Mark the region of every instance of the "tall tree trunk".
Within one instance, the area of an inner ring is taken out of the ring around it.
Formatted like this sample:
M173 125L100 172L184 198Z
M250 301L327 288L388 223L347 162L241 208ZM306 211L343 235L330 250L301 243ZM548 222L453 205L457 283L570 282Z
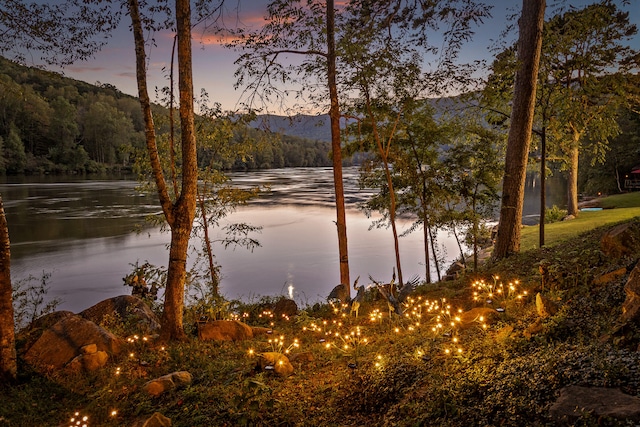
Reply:
M350 285L346 219L346 213L344 196L340 128L340 110L338 100L336 77L335 19L334 0L327 0L326 10L327 32L327 74L330 99L330 108L329 112L331 132L333 173L336 209L336 222L338 238L340 276L340 283L346 285L347 289L346 295L350 297Z
M183 327L184 290L186 275L186 264L189 240L195 215L198 171L194 116L192 67L191 24L191 9L189 0L176 0L175 4L178 45L178 68L179 110L181 130L182 176L181 193L174 204L174 220L171 226L171 238L170 255L162 321L161 339L169 340L181 340L186 339Z
M514 96L505 162L505 173L503 182L500 218L494 253L496 259L504 258L519 251L520 247L521 227L526 171L534 113L537 79L542 41L542 32L544 20L545 0L523 0L522 15L519 21L520 36L517 48L518 52L519 66L515 77Z
M10 270L10 243L8 230L8 226L3 207L2 197L0 194L0 380L5 381L15 381L17 376L17 367L14 330L15 326L14 321L14 314L12 302L12 288Z
M545 244L545 232L546 210L546 127L543 125L541 132L541 157L540 176L541 180L540 207L539 234L539 247L542 248Z
M194 119L192 69L190 5L189 0L176 0L175 4L178 47L178 66L181 132L182 176L181 194L176 196L175 204L169 196L157 149L154 125L147 85L146 66L146 56L144 44L144 37L137 0L129 0L129 8L134 36L136 55L136 70L139 96L145 121L145 130L148 151L162 209L171 231L171 238L161 333L161 340L181 340L186 339L183 327L184 290L186 274L186 264L189 240L195 215L197 182L197 164Z
M392 177L388 160L392 137L395 133L396 127L400 119L400 112L398 114L387 142L383 145L378 129L377 123L372 108L369 93L369 88L363 88L365 95L367 112L371 120L373 135L375 141L381 158L383 162L385 176L389 192L389 218L392 230L396 268L398 272L398 283L402 288L403 280L399 248L399 243L396 222L396 213L397 205Z
M567 214L570 215L577 216L579 212L578 205L578 175L579 153L579 144L580 134L574 131L569 156L569 164L567 188Z
M427 207L427 180L422 169L422 164L415 145L413 142L411 145L412 152L416 161L417 169L420 176L421 186L420 200L421 206L421 213L423 224L424 255L425 259L425 279L426 283L431 283L430 265L429 256L429 242L430 228L429 213ZM435 253L434 258L435 260Z

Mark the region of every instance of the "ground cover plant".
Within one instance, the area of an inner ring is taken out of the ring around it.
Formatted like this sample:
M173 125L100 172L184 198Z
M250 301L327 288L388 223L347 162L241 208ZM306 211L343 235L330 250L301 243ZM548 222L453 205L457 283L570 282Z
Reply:
M390 314L386 303L372 287L366 293L357 317L327 303L302 307L297 316L276 318L271 309L279 297L268 297L252 302L235 302L228 316L238 316L249 325L266 327L274 333L239 342L203 342L192 333L186 342L163 345L146 336L130 335L127 350L96 373L71 375L58 372L39 374L21 362L19 384L0 387L0 426L69 425L70 419L83 419L87 426L135 425L157 411L170 418L174 426L252 425L304 426L313 425L334 426L379 425L383 426L554 425L548 413L561 388L571 384L619 388L629 395L640 396L640 331L636 326L617 339L602 339L611 333L625 298L623 287L640 254L640 248L632 248L632 253L614 258L604 255L599 244L610 224L561 239L542 249L528 250L500 262L487 262L475 273L463 274L455 281L418 286L404 307L403 316ZM294 374L283 379L271 371L255 369L259 353L271 351L293 354L304 353L305 357L293 359ZM176 371L189 371L194 378L190 385L152 398L142 388L148 380ZM536 312L534 295L539 292L558 305L557 313L542 320ZM478 316L465 324L462 313L485 307L501 308L492 320ZM601 285L595 279L625 267L628 272ZM577 425L618 425L612 420L584 419ZM127 329L112 321L108 326L120 335L127 336ZM626 219L640 239L640 219Z

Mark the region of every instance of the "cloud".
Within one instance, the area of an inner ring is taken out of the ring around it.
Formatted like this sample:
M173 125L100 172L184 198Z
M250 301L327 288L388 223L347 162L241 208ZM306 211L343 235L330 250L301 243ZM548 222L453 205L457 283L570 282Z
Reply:
M137 77L135 72L122 72L115 74L116 77L120 77L130 79L136 79L136 77Z

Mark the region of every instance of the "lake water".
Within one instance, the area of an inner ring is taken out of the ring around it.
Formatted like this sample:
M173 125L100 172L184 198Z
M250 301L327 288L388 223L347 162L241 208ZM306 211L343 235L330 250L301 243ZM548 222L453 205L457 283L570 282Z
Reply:
M145 225L144 216L160 211L155 197L139 192L135 181L126 179L79 179L71 177L49 177L33 179L11 177L0 183L11 239L13 281L50 272L48 297L62 299L59 309L80 311L106 298L130 292L130 288L123 286L123 278L132 271L132 263L149 261L153 265L167 265L169 235L156 228L144 227L141 233L133 230ZM260 234L255 235L262 245L251 252L241 248L233 250L215 247L216 260L222 267L221 293L227 297L249 300L259 297L288 294L288 286L293 285L294 298L301 305L323 300L339 281L338 254L331 168L294 168L231 174L233 182L239 185L269 184L272 190L234 213L222 223L244 222L263 227ZM357 168L345 168L345 189L347 204L347 225L351 278L361 275L361 283L367 282L370 275L379 280L389 280L395 262L391 229L369 229L372 220L357 209L357 203L368 195L357 188ZM422 233L417 231L399 240L404 277L425 276ZM460 255L452 237L443 231L438 237L448 263ZM398 223L401 231L412 225L409 220ZM213 238L221 237L219 230L212 229Z

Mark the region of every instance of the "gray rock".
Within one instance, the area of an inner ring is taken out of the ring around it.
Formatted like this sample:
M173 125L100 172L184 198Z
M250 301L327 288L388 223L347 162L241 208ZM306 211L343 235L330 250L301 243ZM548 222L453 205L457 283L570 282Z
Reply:
M192 382L192 377L190 373L186 371L176 371L178 372L171 373L150 381L145 384L143 388L149 395L156 397L166 392L175 388L185 387Z
M218 320L211 322L206 322L198 323L198 339L203 340L228 341L239 341L253 338L253 329L249 326L241 322L233 320Z
M286 298L281 298L276 302L274 309L274 313L277 319L281 319L284 317L291 317L297 314L298 310L298 307L294 300Z
M638 263L631 273L624 288L626 294L626 298L622 308L622 314L620 317L619 322L624 324L633 321L640 323L640 263Z
M128 324L133 325L140 333L151 333L160 330L160 322L156 315L142 299L131 295L122 295L102 301L78 314L83 317L97 324L102 324L106 317L117 317Z
M287 377L294 373L294 368L287 356L281 353L275 352L266 352L258 354L258 359L257 368L263 371L267 371L271 370L281 377Z
M561 389L559 397L550 409L550 415L558 424L572 425L585 416L596 420L607 419L636 422L640 422L640 398L628 395L616 389L597 387L585 387L572 385Z
M536 308L537 312L540 317L544 318L552 316L557 313L558 308L556 304L552 301L541 294L537 292L536 297Z
M640 237L636 226L631 223L624 223L614 227L605 233L601 240L601 249L604 254L609 257L618 258L626 255L630 255L640 248Z
M160 413L156 412L148 419L147 419L143 425L143 427L170 427L172 424L171 420Z
M89 345L95 344L97 352L101 351L110 354L119 354L122 344L121 339L92 322L77 315L65 317L43 332L39 339L25 353L24 359L37 369L60 369L77 356L81 355L82 348Z

